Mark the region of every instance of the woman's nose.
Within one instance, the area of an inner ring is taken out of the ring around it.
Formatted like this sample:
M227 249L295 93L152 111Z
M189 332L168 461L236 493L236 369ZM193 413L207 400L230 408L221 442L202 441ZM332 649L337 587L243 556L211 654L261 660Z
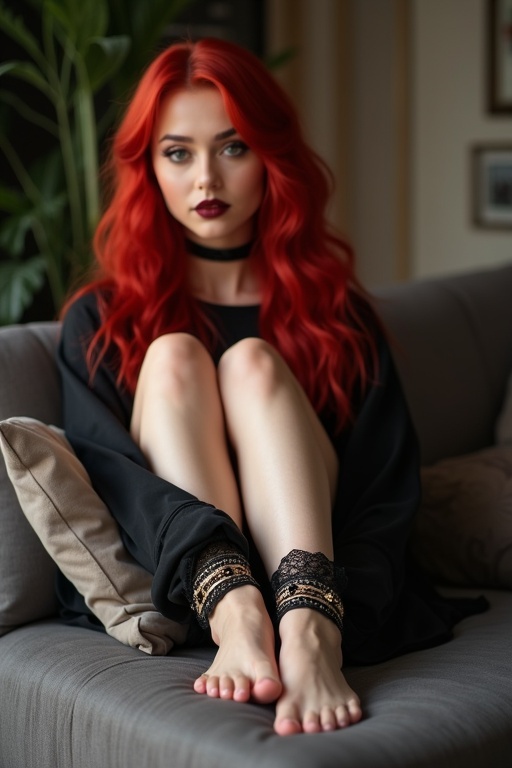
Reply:
M216 166L215 159L209 156L200 159L197 180L197 185L199 189L205 190L217 188L219 185L219 177L218 170Z

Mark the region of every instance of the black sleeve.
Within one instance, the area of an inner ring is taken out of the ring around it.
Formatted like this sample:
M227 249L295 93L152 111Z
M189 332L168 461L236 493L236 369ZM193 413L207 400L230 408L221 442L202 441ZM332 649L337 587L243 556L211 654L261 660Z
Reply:
M333 512L333 532L336 562L345 568L347 585L344 601L346 613L346 641L350 652L396 617L397 606L402 598L406 571L407 548L411 527L420 498L419 455L416 437L402 390L387 342L380 340L378 380L370 386L351 428L337 440L337 450L340 463L339 485ZM389 638L390 645L399 640L398 636ZM383 636L378 640L382 647Z
M183 590L190 576L194 556L210 541L227 538L248 555L247 541L228 515L157 476L148 469L144 456L131 437L129 429L133 399L117 385L113 356L108 354L91 383L85 357L86 347L100 324L96 296L89 294L74 302L65 317L58 353L58 359L63 391L63 415L66 434L78 457L90 475L94 488L109 508L120 527L125 546L135 559L154 575L152 597L155 606L165 615L179 621L187 619L189 612Z

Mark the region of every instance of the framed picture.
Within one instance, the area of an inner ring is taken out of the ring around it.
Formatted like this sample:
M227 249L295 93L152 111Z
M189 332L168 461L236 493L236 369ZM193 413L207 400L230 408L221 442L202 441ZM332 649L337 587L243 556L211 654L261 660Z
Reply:
M512 113L512 0L488 0L488 55L489 61L488 65L489 75L488 100L489 109L491 113Z
M473 220L476 226L495 229L512 229L512 144L501 145L479 145L472 148L473 180Z

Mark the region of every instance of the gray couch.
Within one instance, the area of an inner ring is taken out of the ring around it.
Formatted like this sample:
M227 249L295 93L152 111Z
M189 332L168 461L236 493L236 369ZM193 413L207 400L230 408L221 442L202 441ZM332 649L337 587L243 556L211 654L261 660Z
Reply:
M0 761L0 768L332 768L508 768L512 763L512 592L484 579L479 586L478 576L448 589L451 594L487 594L491 610L460 622L451 641L439 647L410 654L373 667L347 668L347 679L364 701L364 721L346 730L328 734L279 737L272 732L273 707L210 700L193 693L191 683L209 662L210 650L175 650L165 657L148 656L106 635L60 624L55 617L54 566L22 514L0 458ZM395 340L396 359L420 438L425 465L434 465L445 457L471 454L491 445L512 365L512 265L496 269L391 287L379 292L380 307ZM0 329L0 419L23 415L58 425L60 417L58 380L53 358L59 325L50 323Z

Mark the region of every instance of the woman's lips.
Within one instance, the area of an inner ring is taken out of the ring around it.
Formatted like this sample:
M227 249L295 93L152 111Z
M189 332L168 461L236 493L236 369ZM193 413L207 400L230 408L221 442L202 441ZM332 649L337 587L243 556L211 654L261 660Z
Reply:
M211 200L205 200L198 204L194 210L203 218L215 218L224 214L230 206L221 200L213 199Z

